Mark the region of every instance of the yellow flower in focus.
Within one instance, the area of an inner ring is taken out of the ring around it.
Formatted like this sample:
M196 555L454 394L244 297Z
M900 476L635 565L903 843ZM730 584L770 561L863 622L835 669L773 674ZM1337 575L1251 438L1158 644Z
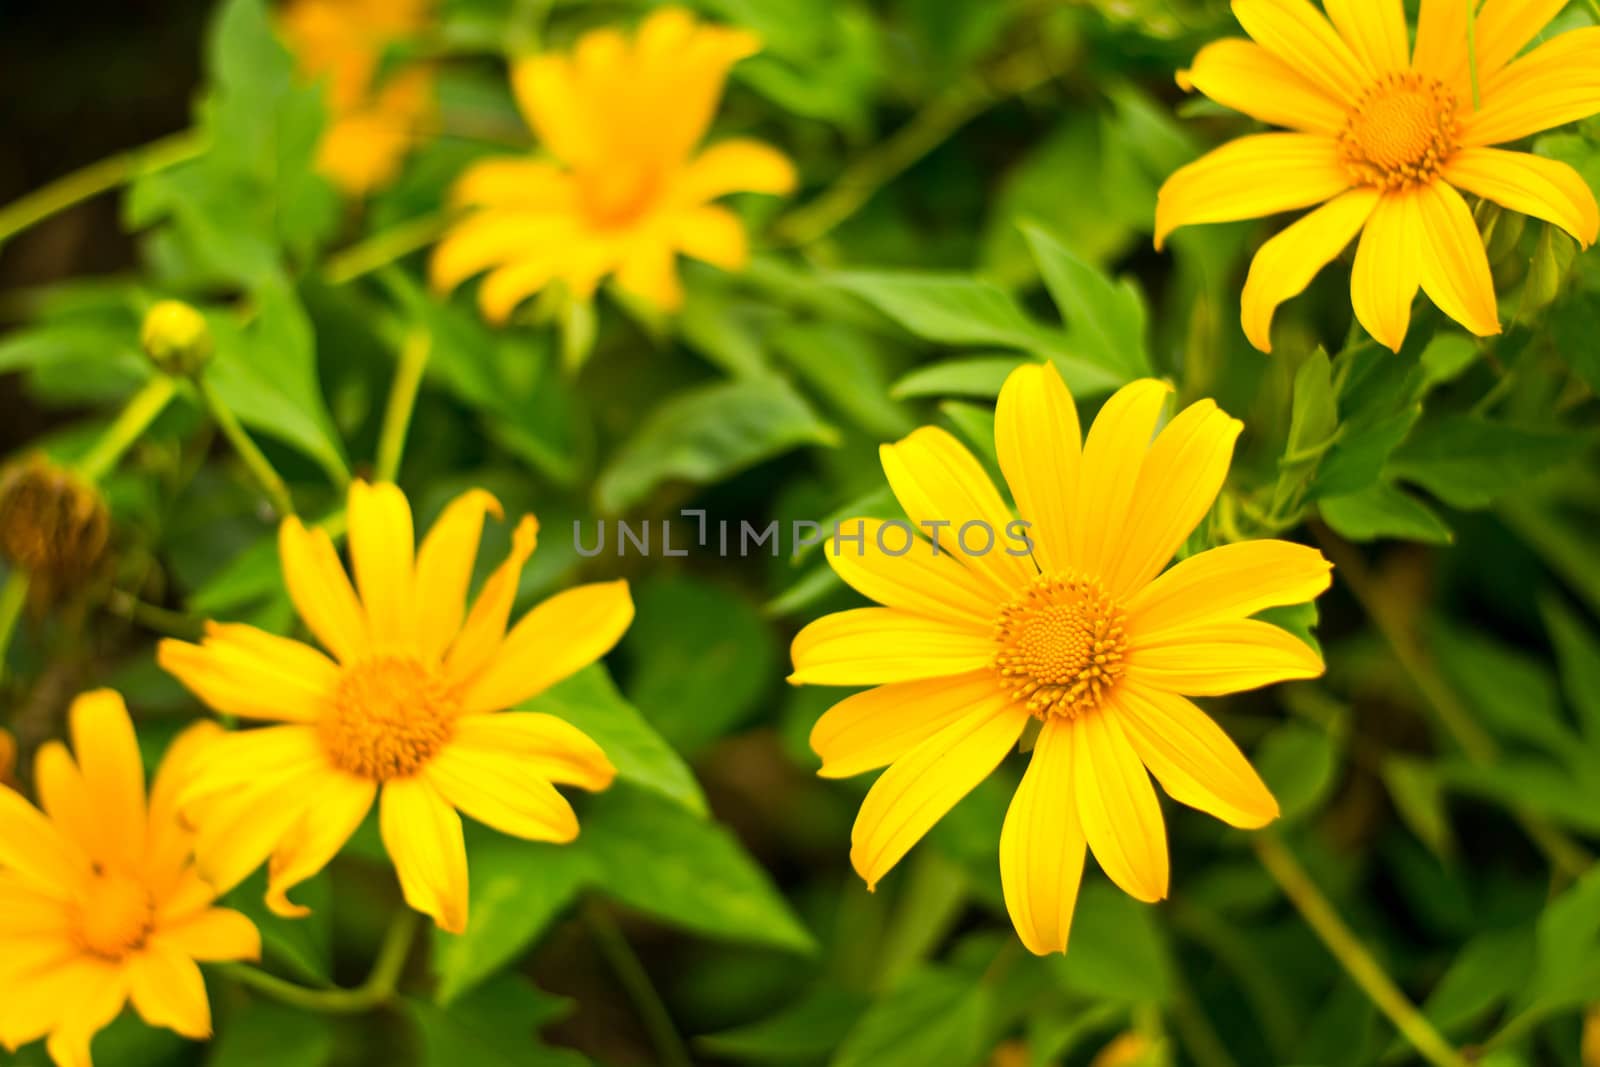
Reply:
M319 150L318 168L348 194L361 195L391 182L432 110L432 73L427 67L412 65L396 71L380 70L386 49L416 36L427 23L429 0L292 0L281 10L280 29L303 74L312 79L326 79L328 122Z
M1600 26L1564 32L1517 56L1564 6L1566 0L1486 0L1475 19L1477 104L1470 71L1467 18L1474 5L1452 0L1422 0L1414 50L1400 0L1326 0L1327 17L1305 0L1233 0L1233 12L1252 39L1223 39L1202 49L1178 83L1263 122L1293 131L1255 134L1225 145L1175 172L1158 193L1156 247L1179 225L1248 219L1322 204L1263 245L1253 260L1242 297L1243 331L1259 350L1270 351L1270 324L1277 305L1303 291L1317 272L1360 234L1350 285L1355 314L1365 329L1386 347L1400 349L1419 286L1442 311L1480 337L1500 332L1495 293L1483 242L1460 189L1557 225L1588 246L1600 230L1600 207L1579 173L1557 160L1493 147L1600 112Z
M200 878L191 861L191 833L178 819L176 797L219 728L199 723L174 740L146 800L144 773L132 723L119 694L103 689L77 698L69 712L74 754L58 741L45 744L38 753L35 772L42 813L12 791L0 789L0 1044L11 1050L47 1035L49 1054L60 1067L89 1065L91 1039L130 1002L146 1022L198 1040L210 1036L212 1016L198 963L258 958L260 946L257 930L242 913L212 906L217 894Z
M1013 514L971 452L941 428L925 427L880 452L890 487L911 521L933 542L873 520L847 520L842 532L862 539L830 542L827 559L843 580L881 606L844 611L810 623L794 638L792 683L875 687L841 701L821 717L810 736L825 777L846 777L887 766L863 802L852 836L851 862L871 889L949 809L997 767L1034 719L1041 724L1026 774L1010 805L999 842L1006 907L1025 946L1038 954L1065 950L1087 845L1113 882L1141 901L1156 901L1168 893L1168 861L1163 820L1146 768L1175 799L1243 828L1260 827L1278 815L1277 802L1233 742L1190 699L1320 675L1323 663L1305 643L1252 615L1268 607L1309 601L1328 587L1330 566L1315 549L1264 539L1214 548L1162 570L1208 511L1225 478L1240 425L1207 399L1182 410L1151 440L1170 388L1157 380L1136 380L1109 398L1083 441L1073 399L1053 366L1027 365L1011 373L998 399L995 434L999 462L1031 544L1013 535Z
M593 31L581 38L572 54L546 54L518 61L511 72L515 95L525 118L556 162L527 158L491 158L465 171L453 194L468 213L438 246L431 263L432 282L449 291L478 272L489 271L478 293L485 318L502 323L521 301L559 279L580 299L587 299L601 280L614 273L619 288L662 310L676 309L683 299L674 258L680 253L732 271L748 262L747 235L738 216L712 201L735 192L789 193L796 181L789 159L765 144L746 139L727 139L696 153L717 109L728 72L737 61L759 51L756 38L745 31L700 24L687 11L670 7L652 12L631 40L612 28Z
M157 650L160 664L218 712L277 725L225 734L181 800L198 829L196 860L212 884L229 889L270 858L267 904L279 916L304 915L286 892L322 869L357 829L378 796L381 834L408 903L454 933L467 922L467 862L458 810L502 832L531 841L569 842L579 834L576 815L552 782L602 791L615 772L594 740L547 713L501 713L587 666L610 650L630 624L634 610L625 580L580 586L551 597L507 629L523 566L535 548L537 522L529 515L516 526L511 554L487 580L468 611L468 589L485 515L501 516L501 506L488 492L473 490L452 501L415 551L411 508L398 487L357 481L349 492L348 518L353 587L326 532L287 518L280 528L280 553L288 592L307 627L328 652L245 625L211 623L200 645L167 639Z

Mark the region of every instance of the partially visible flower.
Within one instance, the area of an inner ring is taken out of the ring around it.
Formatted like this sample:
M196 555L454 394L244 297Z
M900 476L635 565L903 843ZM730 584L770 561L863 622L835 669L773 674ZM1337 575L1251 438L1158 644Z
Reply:
M1584 179L1571 167L1551 158L1493 148L1600 112L1600 26L1561 33L1518 56L1565 4L1560 0L1526 3L1488 1L1475 15L1476 79L1469 58L1468 15L1477 5L1456 0L1423 0L1413 49L1401 0L1326 0L1327 16L1304 0L1233 0L1233 12L1252 39L1228 38L1204 47L1178 83L1268 124L1293 130L1243 136L1175 172L1160 189L1156 213L1156 246L1179 226L1253 218L1322 205L1261 246L1252 263L1242 296L1243 331L1259 350L1270 351L1270 324L1277 305L1303 291L1316 273L1360 234L1350 284L1355 315L1367 332L1394 351L1402 347L1418 287L1446 314L1479 336L1500 333L1497 304L1484 243L1460 189L1553 224L1588 246L1600 232L1600 208Z
M1157 1062L1158 1046L1147 1037L1135 1030L1128 1030L1120 1034L1100 1049L1088 1067L1143 1067Z
M45 1036L50 1056L61 1067L88 1067L92 1037L118 1015L129 1000L146 1022L198 1040L210 1036L212 1015L198 963L258 958L260 937L250 920L236 911L213 906L216 895L191 865L191 833L178 818L175 797L219 729L210 723L193 726L172 743L147 800L144 774L133 726L120 695L107 689L79 696L69 714L74 753L59 742L46 743L38 753L35 774L42 812L14 792L0 789L0 1044L11 1050Z
M575 814L552 782L598 791L610 785L615 771L596 743L572 725L545 713L503 713L597 660L613 647L632 621L633 607L625 580L580 586L552 596L506 630L524 564L535 548L537 522L528 515L516 527L511 555L488 579L468 612L468 589L485 515L502 513L494 496L477 489L454 500L415 550L411 508L398 487L352 484L347 505L353 588L327 533L287 518L280 528L280 552L288 591L302 619L332 658L311 646L245 625L210 623L200 645L167 639L158 648L158 662L216 711L276 725L224 734L182 800L198 827L197 862L214 885L231 888L270 857L266 903L277 915L305 915L286 893L325 867L359 826L380 794L379 828L408 904L458 933L467 923L467 861L458 809L504 833L531 841L570 842L580 831Z
M521 301L559 280L578 298L587 299L601 280L614 273L619 288L662 310L676 309L683 299L674 258L679 252L729 270L740 270L748 260L747 235L737 215L712 201L735 192L786 194L795 186L794 168L785 156L765 144L736 137L696 152L715 114L729 69L759 49L758 40L746 31L697 23L689 12L668 6L651 13L631 39L613 29L594 30L581 38L572 54L547 54L518 61L512 69L513 88L524 116L556 162L521 157L493 158L471 166L455 186L455 200L470 211L437 248L431 264L433 284L445 291L488 269L478 299L486 319L502 323Z
M18 750L15 736L8 730L0 727L0 788L18 789L16 773Z
M162 372L179 377L192 375L203 368L213 353L214 344L205 317L188 303L176 300L163 300L152 306L146 314L141 324L141 344L148 358Z
M326 79L329 120L319 149L318 168L349 194L361 195L390 183L432 112L433 74L428 67L414 63L393 71L382 68L386 50L415 38L427 23L431 0L289 0L278 18L282 33L303 74L312 79Z
M1307 602L1328 587L1330 566L1317 550L1278 540L1245 541L1205 551L1164 569L1209 509L1224 482L1241 425L1207 399L1190 405L1154 434L1171 387L1154 380L1133 381L1106 401L1084 440L1072 397L1052 365L1026 365L1011 373L999 396L994 429L998 461L1031 541L1024 549L1008 536L1014 516L973 454L946 431L926 426L880 452L890 487L913 524L944 535L933 542L862 519L861 540L831 542L826 559L847 583L880 605L827 615L804 628L794 639L792 683L871 687L826 711L810 735L825 777L846 777L886 767L863 801L852 835L851 862L871 889L942 816L994 770L1035 720L1039 734L1000 836L1000 866L1006 905L1024 945L1036 954L1065 951L1087 846L1113 882L1141 901L1165 898L1169 874L1165 828L1151 773L1173 798L1241 828L1261 827L1278 815L1278 803L1234 743L1188 696L1219 695L1322 674L1321 658L1296 636L1252 616L1268 607Z
M31 576L30 594L36 603L48 603L78 588L95 575L105 558L111 524L105 501L98 489L68 468L60 466L39 452L10 464L0 476L0 556Z

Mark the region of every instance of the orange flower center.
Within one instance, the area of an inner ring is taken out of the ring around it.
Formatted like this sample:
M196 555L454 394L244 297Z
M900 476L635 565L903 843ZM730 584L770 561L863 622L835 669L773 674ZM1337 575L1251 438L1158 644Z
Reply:
M578 177L579 196L583 210L595 227L603 229L621 227L636 221L654 201L659 183L655 174L651 169L641 165L612 165L586 171Z
M154 927L155 907L149 891L140 881L121 874L97 871L86 893L71 914L71 932L76 945L84 951L107 960L117 961L142 948Z
M449 741L460 706L459 695L423 663L409 657L384 655L349 667L338 684L331 707L317 724L322 743L333 763L346 772L380 782L415 775Z
M1357 182L1387 189L1401 189L1432 182L1454 150L1458 130L1455 95L1438 80L1415 72L1388 73L1369 87L1350 113L1339 139L1345 168Z
M1074 718L1099 706L1109 690L1122 675L1125 645L1125 614L1094 579L1058 574L1044 574L1002 608L996 627L998 650L993 664L1003 686L1042 720L1052 715Z

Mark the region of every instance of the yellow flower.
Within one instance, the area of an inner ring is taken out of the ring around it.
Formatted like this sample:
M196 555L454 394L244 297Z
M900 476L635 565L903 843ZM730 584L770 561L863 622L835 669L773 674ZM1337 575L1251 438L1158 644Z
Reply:
M280 724L223 735L181 801L198 828L196 854L201 870L219 887L233 887L270 856L267 904L279 916L305 915L286 892L323 869L362 822L380 792L380 831L408 903L454 933L467 922L467 862L458 810L500 831L527 840L569 842L579 833L576 815L552 782L599 790L609 786L615 771L594 741L557 717L533 713L502 713L600 658L616 643L633 618L626 581L582 585L551 597L506 631L524 563L534 550L538 524L528 515L516 527L511 554L485 582L468 612L468 588L485 514L502 515L497 500L478 489L452 501L414 554L412 515L406 497L394 485L355 482L348 499L349 543L356 585L352 588L328 534L289 517L280 529L280 553L289 594L306 625L333 658L308 645L243 625L212 623L200 645L164 640L158 662L218 712Z
M1223 694L1322 673L1320 658L1300 640L1252 615L1267 607L1309 601L1329 585L1329 565L1316 550L1278 540L1245 542L1205 551L1161 572L1210 507L1225 478L1240 425L1207 399L1184 409L1151 441L1170 387L1154 380L1135 381L1108 399L1083 442L1073 400L1053 366L1027 365L1010 374L998 399L995 433L998 459L1031 543L975 458L950 433L926 426L880 452L888 483L910 520L936 540L914 539L875 520L852 520L826 556L842 579L880 605L825 616L804 628L793 641L794 683L877 687L847 698L823 715L810 736L828 778L888 767L866 796L852 834L851 862L870 888L965 794L993 771L1034 719L1041 724L1027 771L1011 803L999 844L1006 904L1023 943L1036 954L1065 950L1087 844L1112 881L1140 900L1157 901L1168 893L1165 827L1146 767L1175 799L1241 827L1260 827L1278 815L1275 800L1233 742L1185 696Z
M386 49L417 35L427 22L429 0L290 0L281 13L278 25L303 74L312 79L326 79L328 124L319 147L318 168L346 192L359 196L393 181L402 160L432 111L432 73L427 67L414 65L392 72L380 70Z
M445 291L488 269L478 295L485 318L502 323L518 303L559 279L579 298L588 298L601 279L614 273L618 287L663 310L676 309L682 298L674 257L679 252L729 270L742 269L748 258L747 233L736 214L711 202L735 191L787 194L795 184L794 168L781 152L751 139L727 139L696 153L716 111L728 72L735 62L758 51L757 38L744 31L700 24L685 10L669 7L651 13L631 41L613 28L593 31L581 38L572 54L546 54L519 61L512 70L513 89L523 114L556 163L522 157L488 159L469 168L456 185L455 199L470 211L439 246L431 263L433 284Z
M1254 346L1270 352L1269 326L1277 305L1299 293L1359 233L1350 287L1355 315L1371 336L1398 351L1407 332L1411 304L1419 286L1441 310L1479 336L1499 333L1497 305L1484 245L1460 189L1557 225L1586 245L1596 240L1600 216L1593 193L1574 169L1556 160L1492 147L1600 112L1600 26L1563 33L1515 57L1565 5L1565 0L1486 0L1476 18L1477 103L1470 73L1467 16L1474 5L1457 0L1422 0L1415 49L1411 50L1401 0L1327 0L1327 18L1306 0L1233 0L1234 15L1253 39L1223 39L1202 49L1179 83L1263 122L1293 131L1255 134L1223 146L1172 174L1158 195L1155 244L1181 225L1238 220L1323 205L1264 244L1252 262L1242 299L1243 329Z
M216 896L191 863L191 832L179 821L175 798L218 729L210 723L195 725L174 740L147 801L144 774L133 726L119 694L105 689L82 695L71 705L70 724L76 759L61 742L49 742L37 753L36 778L42 813L12 791L0 789L0 1043L10 1050L48 1035L48 1052L60 1067L90 1064L90 1041L130 1001L146 1022L198 1040L211 1035L210 1007L198 963L258 958L260 937L252 923L239 912L212 906Z

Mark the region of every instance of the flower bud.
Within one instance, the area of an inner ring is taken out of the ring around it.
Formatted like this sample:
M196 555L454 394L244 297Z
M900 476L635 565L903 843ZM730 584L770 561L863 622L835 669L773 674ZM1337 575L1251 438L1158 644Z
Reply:
M57 465L39 453L11 464L0 476L0 554L13 566L29 574L36 602L48 602L83 585L96 573L106 554L110 527L108 509L98 489L67 468Z
M176 377L186 377L198 372L209 360L213 351L213 341L204 316L189 304L175 300L163 300L151 307L144 319L141 331L141 343L148 357L161 371Z

